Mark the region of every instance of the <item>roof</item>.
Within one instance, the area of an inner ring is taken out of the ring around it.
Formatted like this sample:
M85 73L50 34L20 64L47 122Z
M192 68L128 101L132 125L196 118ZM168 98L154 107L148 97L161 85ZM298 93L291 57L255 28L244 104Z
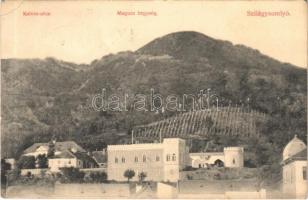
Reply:
M306 145L303 141L296 137L298 136L296 134L293 139L286 145L283 151L283 160L286 160L291 157L305 149L306 149Z
M307 160L307 148L305 148L305 149L292 156L285 160L283 160L282 164L286 164L290 163L294 161L302 160L303 161Z
M56 142L55 145L55 150L58 151L63 151L68 150L73 148L80 152L87 152L84 149L75 142L73 141L65 141L63 142ZM37 151L35 150L42 146L49 146L49 143L34 143L33 145L28 148L24 150L24 153L31 153Z
M65 158L76 158L76 156L71 152L67 150L65 151L63 151L59 154L57 154L51 157L50 159L54 159Z
M299 160L297 159L303 160L307 160L307 148L298 153L293 156L292 155L292 159L296 159Z
M84 161L96 163L96 161L90 156L86 153L80 152L76 152L74 153L73 153L77 159Z
M97 163L106 163L107 161L107 156L106 152L102 151L94 151L93 150L92 155L94 159L94 161L95 159Z

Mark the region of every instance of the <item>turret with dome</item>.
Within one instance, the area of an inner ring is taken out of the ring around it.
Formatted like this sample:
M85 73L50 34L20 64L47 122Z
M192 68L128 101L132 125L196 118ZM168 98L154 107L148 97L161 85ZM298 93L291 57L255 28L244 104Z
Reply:
M298 135L295 135L293 139L286 145L283 151L283 161L284 161L300 152L307 148L305 143L296 136Z
M295 135L293 139L286 145L283 151L283 159L282 163L283 169L283 193L285 198L306 198L307 192L307 148L306 144Z

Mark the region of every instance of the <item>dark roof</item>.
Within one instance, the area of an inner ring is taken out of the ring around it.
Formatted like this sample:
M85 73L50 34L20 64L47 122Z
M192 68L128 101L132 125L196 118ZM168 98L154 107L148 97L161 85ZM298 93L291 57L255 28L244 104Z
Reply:
M71 152L67 150L65 151L63 151L59 154L52 156L51 159L62 158L75 158L76 156Z
M292 156L287 159L283 161L282 160L282 164L287 164L297 160L305 160L303 161L307 160L307 148L305 148L305 149Z
M291 157L292 158L298 160L307 160L307 148L305 149Z
M88 162L88 163L92 163L96 165L97 166L98 166L97 162L90 156L86 153L80 152L74 152L73 154L77 159Z
M63 142L56 142L55 145L55 150L58 151L62 151L69 150L73 148L80 152L87 152L84 149L75 142L73 141L65 141ZM49 146L49 143L34 143L34 144L25 150L24 149L24 153L30 153L36 151L36 149L40 147L41 146Z
M107 161L107 157L106 152L102 151L93 151L92 154L93 158L95 159L97 163L106 163Z

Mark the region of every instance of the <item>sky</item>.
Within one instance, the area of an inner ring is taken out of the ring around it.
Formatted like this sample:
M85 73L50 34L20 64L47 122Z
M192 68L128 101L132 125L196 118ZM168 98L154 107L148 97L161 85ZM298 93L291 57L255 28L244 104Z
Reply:
M216 39L226 40L236 44L242 44L257 49L262 53L284 62L288 62L300 67L307 67L307 8L304 1L195 1L188 2L172 1L153 1L149 2L143 1L136 2L132 1L118 1L114 2L106 1L34 1L17 0L1 3L1 58L42 58L51 57L76 63L88 63L105 55L122 51L130 50L134 51L156 38L176 31L197 31ZM247 16L247 11L280 12L290 13L288 16L271 16L265 17ZM154 12L158 16L145 16L139 15L129 16L117 15L118 11L127 12ZM38 14L26 15L31 12Z

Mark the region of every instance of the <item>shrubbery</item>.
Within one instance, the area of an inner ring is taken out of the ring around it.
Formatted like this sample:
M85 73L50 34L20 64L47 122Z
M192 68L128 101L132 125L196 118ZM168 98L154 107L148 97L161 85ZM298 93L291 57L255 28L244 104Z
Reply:
M87 182L102 183L107 181L107 174L104 172L90 172L90 174L89 175L85 177L85 181Z
M60 180L60 181L65 183L69 182L74 183L78 183L83 182L85 175L85 173L81 171L77 168L71 167L67 167L69 168L61 168L61 171L63 175Z

